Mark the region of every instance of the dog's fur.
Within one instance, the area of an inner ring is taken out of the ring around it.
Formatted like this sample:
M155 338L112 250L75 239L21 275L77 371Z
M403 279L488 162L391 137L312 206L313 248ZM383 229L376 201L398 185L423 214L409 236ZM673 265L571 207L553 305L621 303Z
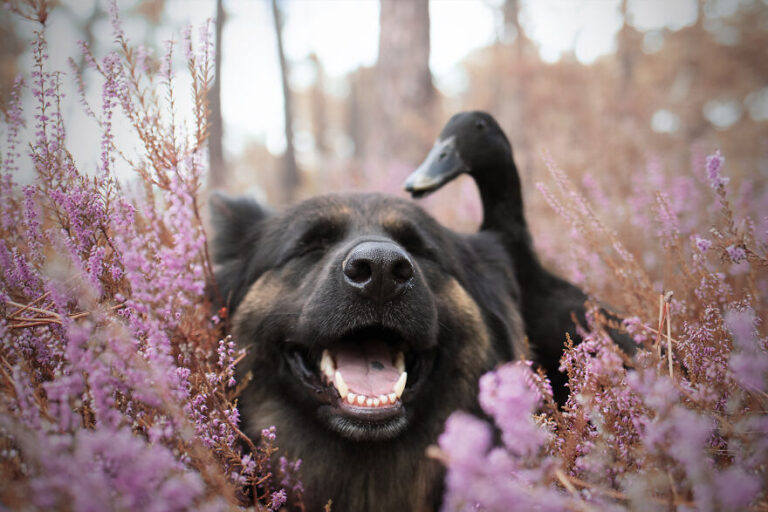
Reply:
M434 510L440 505L442 468L424 455L427 446L435 442L450 412L461 409L477 412L477 378L501 362L527 355L519 309L519 293L507 254L494 237L487 234L459 235L445 228L411 202L380 195L337 195L309 199L279 214L270 213L253 201L216 196L212 201L216 234L214 247L219 293L230 310L232 330L236 342L249 351L238 372L253 376L239 400L245 431L256 440L262 428L276 425L281 456L303 459L302 474L307 510L319 510L331 498L336 511L381 511ZM387 425L345 420L334 407L335 388L322 385L316 375L321 352L355 333L372 333L406 348L417 369L402 398L402 417ZM414 273L408 288L393 300L381 303L371 302L345 284L341 266L352 249L368 239L393 245L413 260Z

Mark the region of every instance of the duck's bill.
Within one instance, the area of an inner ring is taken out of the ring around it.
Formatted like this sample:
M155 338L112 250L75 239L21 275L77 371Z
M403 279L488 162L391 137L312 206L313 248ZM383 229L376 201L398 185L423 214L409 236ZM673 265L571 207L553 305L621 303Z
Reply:
M469 170L461 159L456 147L454 137L450 137L444 140L438 140L430 151L423 163L407 178L403 188L415 198L422 197L438 189L459 175Z

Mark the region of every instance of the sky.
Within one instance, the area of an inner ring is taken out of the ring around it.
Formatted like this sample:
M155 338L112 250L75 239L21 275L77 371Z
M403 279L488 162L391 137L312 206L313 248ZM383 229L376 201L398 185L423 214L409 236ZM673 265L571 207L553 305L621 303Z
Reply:
M282 94L269 1L230 1L225 4L230 15L224 34L223 48L225 59L223 63L222 110L227 123L225 147L229 153L238 153L247 141L254 138L263 141L273 153L281 153L285 144L282 125ZM379 0L290 0L284 3L286 22L284 35L286 54L291 62L298 65L292 75L292 85L299 88L308 85L309 79L300 64L312 52L316 53L330 77L338 77L360 66L372 66L377 59L379 30ZM563 53L572 49L582 62L589 63L615 49L615 36L621 25L620 0L531 0L523 2L522 21L525 30L540 46L540 53L546 61L555 62ZM503 22L498 6L502 0L430 0L431 69L438 87L448 94L461 92L463 74L459 62L473 50L491 43L502 34ZM678 29L695 21L697 13L697 0L630 0L629 7L633 23L644 30L668 28ZM200 7L191 21L197 24L210 15L202 6L206 2L192 2ZM173 0L169 5L171 12L181 11L190 4L189 0Z
M236 156L250 140L263 142L272 153L280 154L286 145L283 133L283 102L270 0L224 0L228 16L223 38L222 89L222 111L225 123L225 152ZM375 65L378 49L379 0L283 0L285 23L284 36L286 54L292 66L291 83L296 90L308 86L313 80L306 58L313 52L319 56L332 86L343 87L342 76L358 67ZM620 0L523 0L521 18L524 30L537 43L543 60L554 62L565 52L572 51L580 61L589 63L615 49L615 36L621 25ZM460 62L471 52L503 36L503 21L498 6L504 0L430 0L431 69L437 86L448 95L460 92L465 83ZM126 17L123 24L127 35L135 41L179 39L184 25L199 26L215 15L215 2L211 0L167 0L164 24L152 32L145 23ZM678 29L695 21L697 14L697 0L629 0L631 23L644 30ZM80 37L72 17L86 18L90 13L95 0L65 0L73 15L55 9L50 21L51 66L68 71L67 58L78 55L77 41ZM108 20L103 20L93 27L103 55L112 37ZM85 128L88 122L76 101L72 101L66 116L71 125ZM184 76L183 63L179 61L178 83L180 112L187 110L189 100L183 93L189 88ZM87 136L71 140L74 155L93 153L92 139ZM95 86L89 92L90 101L98 106L100 90ZM137 0L117 0L122 9L130 8ZM30 69L31 55L24 55L22 69ZM727 7L739 0L720 0ZM20 33L32 28L20 22Z

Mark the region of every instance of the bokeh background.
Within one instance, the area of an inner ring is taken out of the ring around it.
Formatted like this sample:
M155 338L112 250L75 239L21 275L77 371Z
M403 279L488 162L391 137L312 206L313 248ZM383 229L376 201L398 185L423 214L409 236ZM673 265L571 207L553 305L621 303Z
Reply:
M652 190L667 193L683 237L693 234L713 204L704 173L704 158L718 148L725 157L734 207L752 215L763 233L768 224L768 0L122 0L117 3L126 35L159 58L190 24L196 30L210 19L216 43L217 74L210 98L211 117L209 188L254 195L276 207L320 193L353 190L374 191L406 196L400 185L426 154L445 121L458 110L482 109L494 114L510 138L521 175L528 217L538 250L549 264L589 289L572 253L570 229L545 202L535 184L550 181L542 154L548 153L591 201L600 215L663 287L665 268L657 258ZM78 41L85 41L97 56L114 49L108 1L58 1L47 23L52 68L62 70L70 148L82 169L95 168L99 157L98 125L82 111L73 70L84 65ZM480 219L479 199L470 178L463 177L422 202L443 223L464 232L476 229ZM32 27L5 12L0 13L0 80L6 93L19 70L31 69ZM181 58L176 59L175 102L180 115L190 110L189 81ZM98 105L102 85L94 74L84 74L85 99ZM133 135L115 119L116 141L130 154ZM606 289L597 271L591 288ZM133 177L127 166L121 177L129 182Z

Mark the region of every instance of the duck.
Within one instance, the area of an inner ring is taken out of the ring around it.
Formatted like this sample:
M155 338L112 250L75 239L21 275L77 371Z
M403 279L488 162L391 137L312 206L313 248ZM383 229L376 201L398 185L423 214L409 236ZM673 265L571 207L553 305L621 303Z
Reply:
M495 233L511 259L513 273L519 284L521 297L521 312L525 326L525 331L537 362L545 371L551 383L555 401L560 405L564 404L568 396L566 376L559 368L567 333L575 344L583 341L574 319L581 325L586 325L586 306L587 294L580 288L545 268L535 250L532 237L526 221L520 179L509 140L497 121L488 113L480 111L455 113L447 122L434 145L423 162L405 181L404 189L416 199L429 195L464 173L471 176L475 182L482 202L483 216L479 231ZM636 352L637 346L630 336L617 330L609 330L612 339L629 357ZM600 311L613 321L621 319L605 310Z

